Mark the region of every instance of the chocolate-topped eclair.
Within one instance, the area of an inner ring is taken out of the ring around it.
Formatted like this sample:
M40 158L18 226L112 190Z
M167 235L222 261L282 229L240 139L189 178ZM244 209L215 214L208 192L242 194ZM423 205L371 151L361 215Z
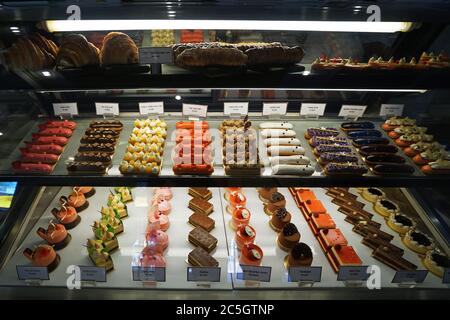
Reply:
M364 156L367 156L373 154L383 153L387 153L394 154L398 152L398 148L396 146L392 145L371 145L367 146L362 146L359 150L360 154Z
M116 137L120 136L120 132L116 130L113 130L109 128L101 127L95 128L88 128L85 132L86 135L95 135L99 134L106 135L110 135Z
M390 143L389 139L381 137L379 138L358 138L353 140L353 144L354 146L359 148L360 147L370 145L376 145L380 144L383 145L387 145Z
M328 137L314 136L310 139L309 140L309 144L313 147L315 147L322 144L334 144L348 146L349 144L349 140L345 138L341 137L334 137L336 136Z
M113 153L115 148L114 144L106 143L91 143L89 144L80 144L78 151L81 152L100 152Z
M351 153L352 151L350 147L337 144L326 144L328 145L322 144L323 145L318 145L314 150L315 155L319 155L325 152L336 152L347 153Z
M382 136L382 134L380 131L376 130L357 130L353 131L349 131L347 134L350 139L365 138L373 138L371 137L377 138Z
M339 135L339 131L335 128L329 127L317 127L315 128L308 128L306 132L305 137L309 139L315 136L320 136L324 137L337 136Z
M367 168L364 166L356 164L348 163L329 163L325 166L324 170L327 175L361 175L367 173Z
M85 171L92 172L105 172L108 166L105 163L101 162L79 162L75 161L70 163L67 166L67 170L71 172L87 172Z
M93 121L90 123L90 127L93 128L101 127L105 127L114 128L112 127L118 128L122 128L123 126L123 124L118 120L96 120L98 121Z
M351 154L345 153L340 153L326 152L321 154L319 158L319 162L322 164L326 164L330 162L340 162L338 163L350 162L354 163L358 162L358 158L356 155L349 153Z
M108 153L92 152L79 152L74 156L75 161L84 161L99 162L110 163L112 159L111 155L107 154Z
M396 163L401 164L405 163L405 159L402 157L394 154L386 153L382 153L378 154L368 155L365 159L367 164L370 165L376 165L382 163Z
M350 130L373 129L375 128L375 125L373 123L369 122L346 122L341 124L341 129L345 131Z
M80 140L81 143L114 143L117 139L117 137L112 135L96 134L92 134L90 135L84 135Z

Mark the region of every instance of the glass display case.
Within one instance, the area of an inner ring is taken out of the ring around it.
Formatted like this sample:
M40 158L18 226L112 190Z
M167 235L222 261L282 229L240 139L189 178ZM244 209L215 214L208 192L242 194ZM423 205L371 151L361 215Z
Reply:
M103 297L233 298L297 298L384 297L449 297L450 272L449 204L446 194L450 180L449 130L450 52L449 5L436 2L393 3L308 1L246 1L189 1L167 2L116 1L68 3L50 1L21 4L0 1L0 277L1 297L46 297L89 298L101 292Z

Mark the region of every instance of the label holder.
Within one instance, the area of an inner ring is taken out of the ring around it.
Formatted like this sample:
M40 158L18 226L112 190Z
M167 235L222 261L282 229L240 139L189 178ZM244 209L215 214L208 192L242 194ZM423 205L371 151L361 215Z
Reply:
M59 114L60 119L63 120L69 120L74 119L74 117L72 113L63 113Z
M113 119L115 118L115 114L113 113L103 113L102 115L104 120L109 119Z

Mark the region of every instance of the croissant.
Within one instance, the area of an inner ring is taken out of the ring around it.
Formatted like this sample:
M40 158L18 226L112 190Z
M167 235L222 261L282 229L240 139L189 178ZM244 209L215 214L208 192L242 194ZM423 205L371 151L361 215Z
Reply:
M57 57L56 61L57 67L62 68L74 68L87 66L94 65L99 65L99 53L95 46L86 39L83 35L79 34L71 34L66 36L62 39L60 48Z
M106 35L104 39L103 45L101 51L101 62L104 66L108 65L125 64L134 64L139 63L139 52L138 48L132 39L127 35L123 33L117 32L111 32Z

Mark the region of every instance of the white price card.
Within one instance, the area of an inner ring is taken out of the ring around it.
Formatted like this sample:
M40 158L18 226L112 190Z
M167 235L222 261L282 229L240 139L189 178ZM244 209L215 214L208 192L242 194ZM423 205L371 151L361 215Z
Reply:
M119 103L103 103L97 102L95 103L96 109L96 114L99 115L111 115L118 116L119 114Z
M140 63L143 64L151 64L155 63L164 64L173 64L173 53L171 47L143 47L139 49Z
M133 281L144 281L161 282L165 282L166 280L166 268L164 267L144 267L134 266L133 265L132 270Z
M413 271L397 271L392 281L392 283L423 283L428 273L428 270L415 270Z
M237 276L236 276L238 280L269 282L270 282L271 276L271 267L261 266L260 266L241 265L242 272L237 272Z
M365 281L369 278L370 274L368 272L368 266L343 266L339 268L338 274L337 281Z
M55 116L66 115L71 115L69 116L78 115L78 112L77 103L53 103L53 108Z
M104 268L88 266L79 266L80 270L80 275L81 281L106 282L106 269Z
M247 115L248 113L248 102L225 102L224 105L224 114L227 115L237 114L242 115Z
M316 103L303 103L301 104L300 115L309 116L323 116L325 110L326 104Z
M318 266L320 267L290 267L288 271L288 281L291 282L320 282L321 280L322 271L322 267Z
M183 115L185 116L189 116L206 118L207 115L208 105L188 104L183 104Z
M338 115L339 117L356 118L362 117L367 107L367 105L342 105L342 106Z
M444 271L443 283L445 284L449 284L450 282L450 268L446 268Z
M274 115L285 115L287 111L287 107L288 103L263 103L263 116Z
M164 114L164 104L163 100L158 102L140 102L139 105L140 114L142 115L157 114L159 115Z
M18 265L20 266L16 266L17 275L19 280L49 280L49 273L47 267L22 266Z
M402 104L382 104L380 110L380 115L381 117L390 116L401 116L403 113L404 105Z
M220 282L221 270L221 268L217 267L188 267L187 270L187 281L198 282Z

